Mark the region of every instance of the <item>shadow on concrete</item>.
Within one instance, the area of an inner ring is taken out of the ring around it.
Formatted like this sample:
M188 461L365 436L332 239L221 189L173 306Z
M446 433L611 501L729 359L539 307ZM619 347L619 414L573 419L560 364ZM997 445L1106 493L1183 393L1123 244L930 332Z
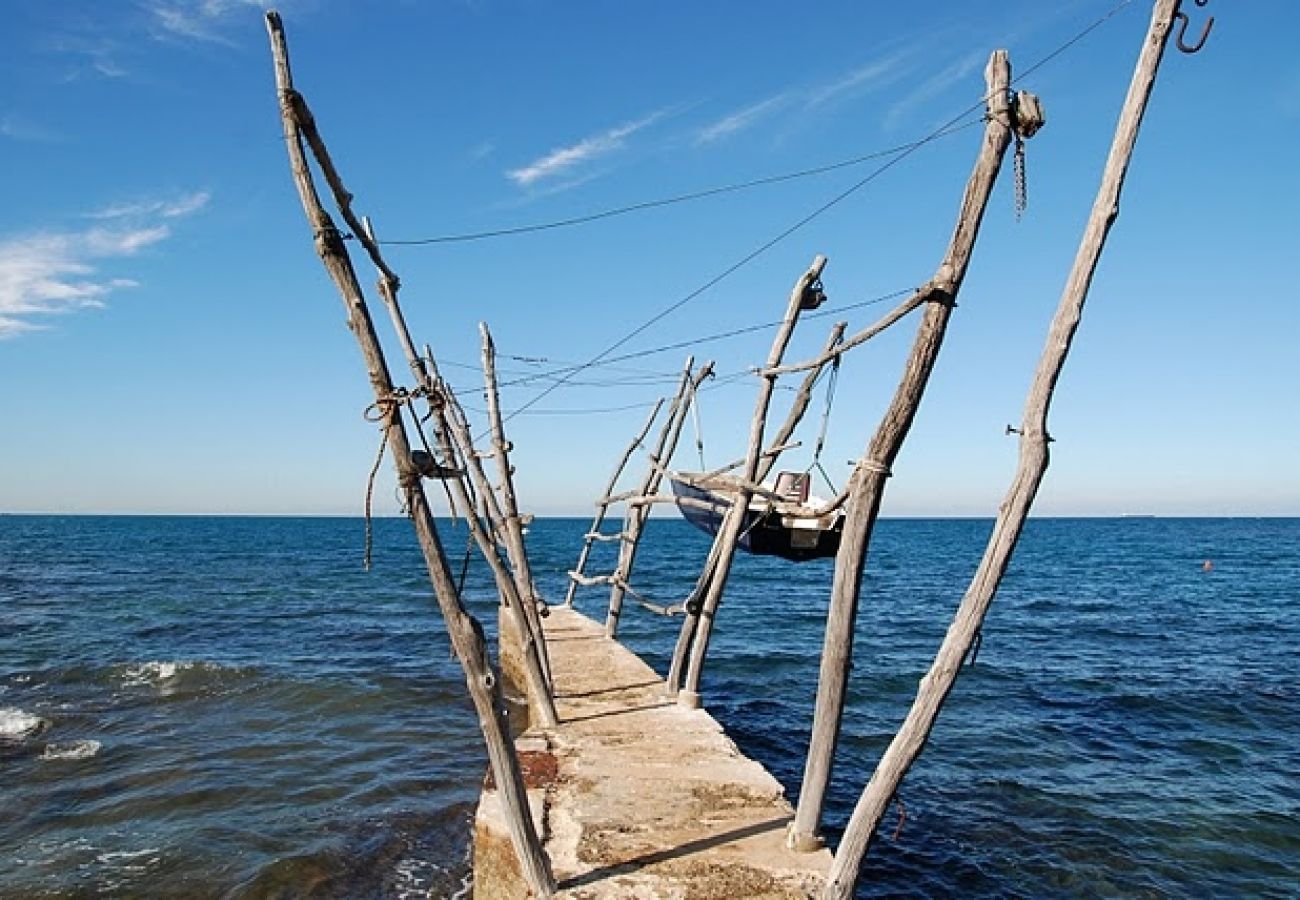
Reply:
M557 886L562 890L586 886L608 879L633 873L643 868L663 862L678 859L722 845L781 829L792 819L787 815L768 821L697 839L669 849L635 857L624 862L601 867L567 880Z
M602 689L583 692L556 692L556 700L565 699L578 699L622 692L640 688L660 686L664 683L658 679L648 681L617 685Z

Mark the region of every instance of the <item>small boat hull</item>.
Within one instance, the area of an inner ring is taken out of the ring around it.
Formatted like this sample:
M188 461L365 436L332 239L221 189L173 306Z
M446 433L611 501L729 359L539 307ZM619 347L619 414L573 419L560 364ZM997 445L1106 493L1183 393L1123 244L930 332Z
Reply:
M834 556L839 549L843 520L842 515L814 517L789 515L775 509L752 509L747 509L738 542L740 548L752 554L775 556L797 562ZM688 522L708 534L716 535L731 504L727 497L674 477L670 477L674 495L699 502L679 505L680 512Z

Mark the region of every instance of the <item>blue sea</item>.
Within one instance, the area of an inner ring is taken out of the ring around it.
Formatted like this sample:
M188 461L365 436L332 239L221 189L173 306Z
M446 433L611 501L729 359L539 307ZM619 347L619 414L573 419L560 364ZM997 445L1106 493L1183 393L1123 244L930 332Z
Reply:
M362 571L364 527L360 519L5 516L0 518L0 893L1 897L453 897L467 894L469 825L485 767L478 729L406 520L376 521L373 569ZM861 897L1287 897L1300 895L1300 519L1032 519L990 614L977 660L964 671L926 750L901 788L905 821L892 809L861 873ZM906 711L983 550L989 520L884 520L877 529L863 590L849 708L832 787L828 834L833 844L875 762ZM810 721L832 564L739 556L722 609L703 683L704 702L742 748L797 794ZM675 519L654 519L648 529L632 584L657 602L681 601L708 549L708 538ZM547 599L559 602L588 521L535 521L528 538L535 574ZM679 623L630 607L624 616L624 639L663 673ZM496 600L481 564L468 562L465 601L492 632ZM464 529L443 523L444 545L459 576L466 546ZM589 587L578 593L578 608L602 617L605 594ZM591 571L612 566L612 547L600 544Z

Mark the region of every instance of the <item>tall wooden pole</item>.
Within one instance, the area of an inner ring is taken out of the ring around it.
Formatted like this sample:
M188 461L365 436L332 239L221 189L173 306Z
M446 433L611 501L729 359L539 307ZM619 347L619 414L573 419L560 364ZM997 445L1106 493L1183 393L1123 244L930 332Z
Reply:
M664 403L664 398L659 398L653 407L644 424L622 454L597 505L597 512L589 529L584 538L583 546L570 578L564 602L565 606L572 607L580 578L585 574L585 567L593 544L602 538L600 531L612 500L613 491L636 448L641 445L650 430ZM620 544L628 539L625 524L621 526L618 538Z
M1118 216L1120 193L1179 0L1157 0L1120 118L1095 202L1054 319L1028 396L1021 429L1018 467L999 512L984 555L927 675L921 680L916 699L906 719L886 750L854 810L830 870L824 894L825 900L847 900L851 895L861 862L901 781L922 750L982 626L986 614L1010 560L1049 462L1047 417L1054 389L1067 357L1107 235Z
M1010 66L1005 51L994 52L986 68L987 123L979 153L964 194L954 234L934 278L926 285L929 303L923 315L899 385L881 422L852 476L841 543L836 558L811 739L795 820L790 828L789 843L795 849L812 850L822 846L818 832L823 804L840 732L846 685L852 660L853 637L862 578L867 552L890 470L913 423L945 336L946 328L971 257L987 204L1013 133L1008 100Z
M500 682L489 659L482 628L461 604L414 461L391 377L361 289L340 234L323 207L313 183L303 148L299 119L300 99L293 86L284 31L278 14L270 12L265 15L272 48L283 129L293 177L323 265L343 298L350 328L356 336L379 407L383 413L386 437L425 562L454 650L462 666L484 736L490 762L501 797L513 843L528 885L540 897L549 897L555 890L555 881L532 822L519 766L510 737Z
M544 634L540 621L539 606L542 602L537 594L523 537L522 524L517 505L513 479L514 469L509 456L512 446L506 439L499 404L499 395L495 370L495 347L487 324L481 322L479 326L482 342L482 357L488 413L493 446L493 455L497 463L500 478L501 508L504 515L502 539L515 576L517 590L524 603L524 612L528 619L531 633L540 637ZM549 662L543 637L538 645L541 652L541 664L549 683L551 678Z
M690 663L685 675L684 685L677 695L678 704L697 709L700 705L699 685L712 627L729 575L736 546L752 494L747 485L754 482L759 469L766 420L777 376L760 373L761 380L752 421L742 482L738 487L732 505L724 517L717 536L718 549L707 593L703 596L691 646ZM785 316L773 342L765 368L770 369L780 364L791 339L805 300L805 292L819 280L827 262L824 256L818 255L792 289Z

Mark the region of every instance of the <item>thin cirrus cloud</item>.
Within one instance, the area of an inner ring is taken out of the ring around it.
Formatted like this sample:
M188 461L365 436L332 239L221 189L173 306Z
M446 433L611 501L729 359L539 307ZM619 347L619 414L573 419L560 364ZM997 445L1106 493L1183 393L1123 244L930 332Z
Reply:
M979 68L985 57L982 52L974 51L963 56L921 83L894 102L886 113L883 122L883 128L888 131L893 130L903 123L909 115L927 101L941 94L957 83L963 81Z
M627 144L627 139L658 121L666 115L666 111L661 110L639 119L584 138L574 144L556 149L526 165L506 172L506 177L521 187L529 187L562 174L570 174L575 169L624 148Z
M167 0L147 4L146 8L151 17L155 37L168 37L224 44L233 44L223 31L224 24L239 14L253 9L266 10L272 5L268 0Z
M42 317L104 306L106 298L117 291L138 286L137 280L100 273L105 263L133 256L170 236L172 227L169 221L199 211L208 201L207 193L193 193L171 201L155 201L111 207L88 216L106 223L79 230L38 233L0 239L0 340L45 328Z
M694 145L701 146L714 143L748 130L767 119L775 112L793 107L811 110L847 100L878 89L902 78L907 71L906 60L912 51L902 50L859 66L826 82L801 89L790 89L732 112L699 129L695 134Z
M709 144L745 130L751 127L792 100L790 95L787 91L767 99L750 105L725 116L699 130L695 139L696 145Z

